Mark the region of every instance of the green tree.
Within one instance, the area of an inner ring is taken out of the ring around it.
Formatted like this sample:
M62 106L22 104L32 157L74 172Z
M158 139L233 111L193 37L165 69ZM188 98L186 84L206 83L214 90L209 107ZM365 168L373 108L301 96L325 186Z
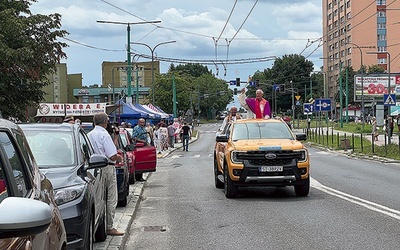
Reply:
M226 106L233 98L233 94L224 80L218 79L205 67L201 65L195 65L191 64L174 66L172 63L168 72L164 74L157 75L155 81L155 96L157 96L157 105L163 108L164 111L168 113L173 113L173 78L175 82L177 98L177 106L178 112L185 113L190 109L193 111L195 116L199 115L205 117L210 114L211 110L217 110L215 111L225 110Z
M384 73L385 71L381 66L377 65L372 65L368 66L368 67L366 71L369 74L371 74Z
M56 65L63 58L67 58L62 49L68 45L56 40L65 36L69 33L61 28L61 17L59 14L43 15L33 15L29 9L32 2L36 2L36 0L22 0L20 1L0 1L0 111L4 117L13 117L23 119L28 106L35 106L43 99L44 93L41 88L49 83L47 76L56 69Z

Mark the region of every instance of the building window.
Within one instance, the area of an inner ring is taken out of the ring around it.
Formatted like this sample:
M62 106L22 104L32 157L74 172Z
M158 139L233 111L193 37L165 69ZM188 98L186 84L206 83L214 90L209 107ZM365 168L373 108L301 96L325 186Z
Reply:
M345 19L343 15L340 19L340 22L343 23L345 22Z
M386 0L377 0L376 3L377 1L377 5L386 5Z
M347 63L347 65L353 65L350 63L352 63L350 58L349 60L348 58Z
M329 24L329 30L332 30L333 29L333 25L331 24Z
M350 8L351 4L351 1L349 1L351 0L347 1L346 7L349 8Z
M350 31L351 29L351 24L349 24L348 26L347 24L347 29L345 30Z
M345 55L345 50L342 50L341 52L341 56L344 57Z
M351 19L351 12L347 13L347 18L348 20Z
M332 9L332 3L329 3L328 5L328 9Z
M87 96L82 96L82 103L89 103L89 97Z
M334 26L337 27L338 26L338 22L337 19L334 23Z
M380 34L377 36L377 40L379 41L383 41L386 40L386 34Z
M386 58L379 58L378 60L378 64L386 64L387 60Z
M335 59L339 59L339 53L335 53Z
M332 15L331 12L328 16L328 20L331 20L332 19Z
M385 29L386 27L386 23L378 23L377 26L378 29Z
M334 16L337 16L338 14L338 10L335 10L334 12Z
M351 47L347 49L347 53L349 56L352 52Z
M386 46L380 46L379 48L378 46L378 51L381 52L386 52L387 50L386 51Z
M340 12L343 12L344 10L344 5L341 5L340 8Z
M347 43L353 42L352 41L351 36L348 36L347 39Z
M338 48L339 46L338 42L335 43L335 48Z
M93 97L94 103L100 103L101 101L101 100L100 96L95 96Z
M378 11L377 14L378 17L386 17L386 11Z

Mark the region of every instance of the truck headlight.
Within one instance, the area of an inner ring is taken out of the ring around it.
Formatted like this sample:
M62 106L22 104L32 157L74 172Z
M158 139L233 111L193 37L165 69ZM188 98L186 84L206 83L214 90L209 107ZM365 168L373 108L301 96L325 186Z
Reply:
M243 163L243 159L242 159L241 155L244 155L242 154L247 152L244 151L231 151L231 161L234 163Z
M298 152L300 156L298 159L299 162L306 162L308 159L308 153L306 149L302 149L300 150L295 150L295 152Z

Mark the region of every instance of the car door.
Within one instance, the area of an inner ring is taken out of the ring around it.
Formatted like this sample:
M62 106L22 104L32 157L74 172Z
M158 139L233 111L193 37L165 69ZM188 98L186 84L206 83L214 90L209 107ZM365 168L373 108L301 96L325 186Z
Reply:
M105 194L104 186L105 186L104 182L105 182L103 174L101 168L91 169L87 170L88 176L91 180L90 180L93 185L95 192L94 196L95 212L95 223L98 222L103 210L105 206L105 199L106 201ZM94 154L94 151L86 134L82 129L79 129L79 135L80 147L84 163L87 167L89 164L89 160L90 156Z
M157 158L156 147L149 144L139 143L141 142L136 142L134 151L135 157L135 169L136 173L151 172L155 172L156 170Z
M3 190L1 194L0 202L7 197L11 196L13 197L38 198L38 193L33 190L34 185L32 180L34 176L30 170L22 159L17 146L7 133L0 131L0 153L1 157L0 166L0 178L3 185ZM46 231L39 234L25 237L19 237L0 240L0 249L24 249L30 246L34 249L50 249L55 246L50 243L52 242L57 242L49 238L49 236Z

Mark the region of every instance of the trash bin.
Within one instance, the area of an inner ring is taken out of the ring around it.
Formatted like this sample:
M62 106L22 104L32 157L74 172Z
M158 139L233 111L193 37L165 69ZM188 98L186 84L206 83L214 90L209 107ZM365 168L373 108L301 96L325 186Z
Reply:
M341 149L350 149L350 140L346 138L347 139L342 138L344 139L341 139L341 143L340 146L341 144Z

